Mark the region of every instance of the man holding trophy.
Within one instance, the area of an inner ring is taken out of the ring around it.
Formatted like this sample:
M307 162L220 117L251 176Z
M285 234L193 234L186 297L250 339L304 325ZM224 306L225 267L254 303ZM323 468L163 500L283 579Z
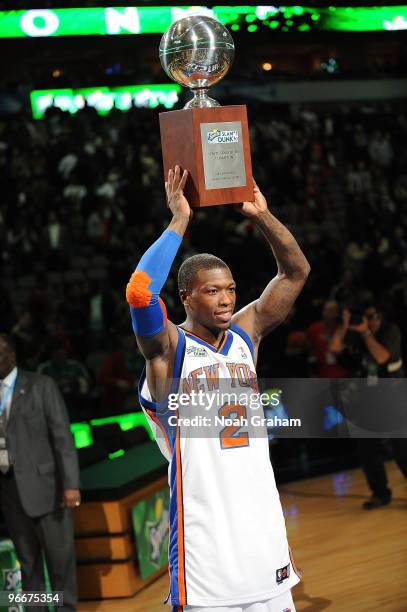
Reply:
M284 320L304 285L311 269L294 237L269 211L264 197L252 178L247 156L248 142L241 146L246 131L242 115L233 114L238 107L198 107L175 113L188 113L185 125L190 122L194 145L199 150L192 153L189 166L183 158L166 172L166 196L173 217L168 227L142 257L128 284L126 293L138 346L147 362L139 384L139 398L161 450L169 461L170 513L169 554L170 590L167 600L175 611L282 612L295 611L290 589L300 580L287 540L284 518L270 460L266 429L256 436L249 426L216 427L214 435L191 436L180 421L193 413L192 403L179 402L175 411L169 400L206 389L208 395L222 383L228 387L243 386L250 399L256 388L256 362L260 340ZM235 313L236 287L231 271L224 261L211 254L194 255L183 262L178 273L179 294L186 312L186 320L179 326L169 321L160 295L192 215L188 193L196 206L243 201L239 208L263 233L277 261L278 271L257 300ZM171 41L174 73L192 75L199 90L195 98L206 100L203 90L215 79L214 74L224 69L225 45L217 53L217 39L226 39L223 26L211 18L195 16L183 19L175 23L162 40ZM216 416L245 418L251 406L223 403L216 407ZM169 123L161 124L163 140ZM253 197L238 199L242 191ZM178 55L174 50L176 43L182 47ZM215 149L210 140L215 132ZM176 135L179 123L171 132Z

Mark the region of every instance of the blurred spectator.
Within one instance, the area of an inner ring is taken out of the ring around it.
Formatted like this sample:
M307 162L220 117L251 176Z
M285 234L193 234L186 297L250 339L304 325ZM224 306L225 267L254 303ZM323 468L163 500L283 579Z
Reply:
M329 344L339 324L339 308L337 302L331 300L324 303L322 313L322 320L321 320L310 325L307 332L311 354L311 362L315 364L316 375L321 378L339 378L347 376L347 370L337 363L337 356L329 350Z
M11 330L13 326L15 321L15 317L14 306L11 299L9 294L4 286L0 284L0 333L5 332Z
M68 355L72 352L72 346L70 341L64 330L63 321L56 317L50 317L45 321L43 348L43 356L49 356L55 347L55 346L59 346L63 348L64 352Z
M343 274L338 283L333 286L330 292L329 299L337 302L341 304L348 304L355 296L356 290L355 274L352 268L346 268L343 272Z
M348 173L348 192L352 194L357 194L364 193L368 192L371 188L371 178L370 171L366 167L364 160L359 160L351 169Z
M116 322L116 316L117 310L115 297L109 288L104 285L103 281L96 280L92 282L88 295L88 328L91 333L95 335L111 332L113 327Z
M101 409L103 414L116 413L120 413L126 411L127 403L129 400L133 409L136 402L136 385L144 362L140 357L136 348L135 339L133 335L128 335L121 341L121 347L107 356L101 371L102 396L101 401Z
M302 360L307 358L307 340L303 333L299 328L299 316L296 304L294 305L284 322L270 334L266 336L260 345L257 370L259 377L268 378L289 377L299 375L291 372L290 367L296 361L300 362L296 371L301 370L301 376L306 376L303 365Z
M65 228L61 223L58 215L55 210L51 210L48 215L48 223L45 234L44 239L45 245L47 252L51 254L51 256L55 256L64 248L66 240L66 232Z
M34 327L33 318L29 311L25 311L20 317L15 325L11 328L11 333L15 340L17 347L17 351L19 355L19 359L22 366L32 370L36 369L41 350L41 333Z
M287 343L285 353L285 362L287 370L291 378L304 378L309 375L308 358L308 339L306 333L302 331L291 331L287 338Z
M27 307L37 329L43 329L44 323L47 319L52 309L52 300L48 286L46 274L42 272L35 275L32 279L34 285L27 298Z
M381 166L388 167L393 159L394 153L391 145L389 133L384 134L378 130L373 136L369 145L368 149L370 158L375 162Z
M83 344L87 329L87 304L88 300L87 296L86 287L78 282L67 283L65 290L65 298L60 307L60 311L63 316L65 324L65 331L72 343L74 351L80 355L87 349Z
M71 420L82 419L86 409L86 399L89 388L89 376L85 366L78 361L73 359L68 359L64 348L59 345L55 345L51 353L51 359L39 365L38 369L38 373L49 376L55 380L64 398Z

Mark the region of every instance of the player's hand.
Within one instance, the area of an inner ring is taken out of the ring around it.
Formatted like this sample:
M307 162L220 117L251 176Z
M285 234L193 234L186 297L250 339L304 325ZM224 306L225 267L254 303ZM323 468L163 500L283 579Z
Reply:
M81 502L81 498L80 491L77 489L69 489L64 491L63 496L63 501L62 506L70 508L74 508L79 506Z
M177 165L174 170L170 169L168 173L168 177L165 186L168 204L171 211L174 216L192 217L192 211L186 198L183 192L188 175L188 171L185 169L181 177L180 167Z
M238 211L244 215L250 218L255 218L268 210L267 202L264 196L260 190L253 177L254 195L254 201L245 201L238 207Z

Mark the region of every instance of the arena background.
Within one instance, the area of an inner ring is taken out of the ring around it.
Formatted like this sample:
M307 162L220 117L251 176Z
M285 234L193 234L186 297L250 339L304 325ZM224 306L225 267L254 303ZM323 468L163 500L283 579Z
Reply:
M122 469L122 460L140 446L153 445L134 388L144 362L135 347L124 289L137 260L169 222L164 197L158 113L170 108L181 108L189 94L166 78L158 59L158 41L174 16L168 2L140 2L127 13L96 2L44 2L0 2L0 185L0 330L12 333L18 343L19 365L54 376L66 401L82 469L89 487L88 501L103 498L103 481L94 486L85 470L108 461L114 473ZM248 106L253 170L274 214L291 229L311 264L312 273L288 320L264 341L259 356L259 377L302 378L318 376L310 335L310 325L321 320L323 304L329 299L357 310L367 299L378 299L388 320L398 323L406 350L407 262L407 45L407 6L368 3L325 4L225 7L207 3L231 30L237 51L231 72L211 93L222 105L242 103ZM225 206L197 211L162 295L172 320L181 323L184 312L176 292L176 269L184 257L202 251L215 253L230 265L238 283L238 306L254 300L276 270L251 222ZM334 474L334 492L341 494L348 469L359 467L354 441L346 439L279 440L270 435L270 448L278 485L325 474ZM120 491L123 496L164 474L166 466L158 461L148 478L135 482L131 474ZM322 410L320 419L326 432L336 424L336 411ZM300 609L375 610L380 607L344 607L333 605ZM407 610L406 590L403 599L380 610ZM56 9L82 8L73 18ZM384 445L388 460L392 452Z

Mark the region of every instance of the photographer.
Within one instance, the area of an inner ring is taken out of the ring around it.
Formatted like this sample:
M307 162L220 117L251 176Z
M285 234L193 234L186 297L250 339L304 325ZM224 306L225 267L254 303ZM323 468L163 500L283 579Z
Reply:
M343 309L342 325L338 327L330 342L329 349L334 354L341 354L349 370L350 377L357 378L366 378L368 386L377 384L379 378L403 378L404 374L401 352L401 336L399 328L396 324L385 321L381 309L375 304L371 303L367 305L362 313L352 312L348 308ZM361 462L368 484L372 492L371 498L363 504L363 509L374 509L388 504L391 500L391 491L388 485L387 478L381 451L382 440L378 438L362 438L358 440L358 445ZM402 438L393 438L391 442L394 458L403 475L407 478L407 440Z

